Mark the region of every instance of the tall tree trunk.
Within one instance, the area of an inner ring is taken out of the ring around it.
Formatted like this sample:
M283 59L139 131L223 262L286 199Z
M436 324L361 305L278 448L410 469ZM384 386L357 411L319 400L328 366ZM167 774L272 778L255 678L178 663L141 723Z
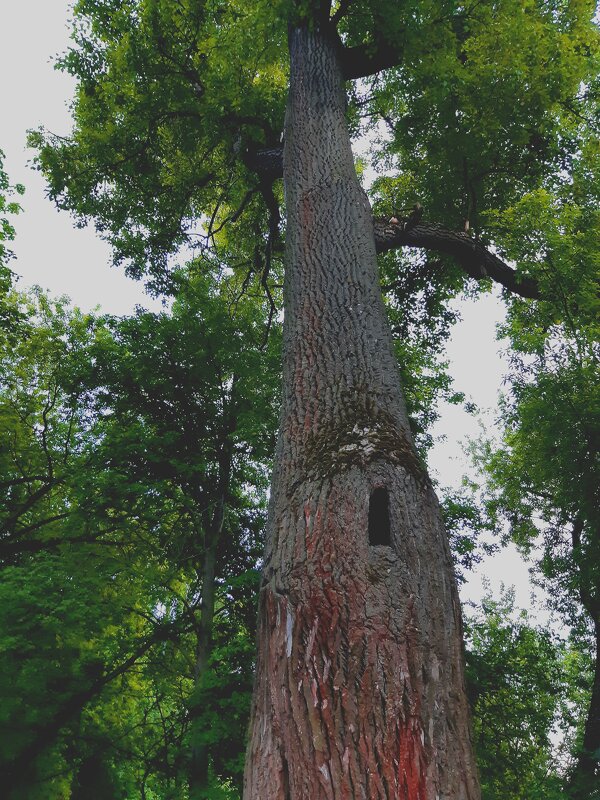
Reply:
M284 170L287 216L283 409L271 500L264 572L260 598L257 673L245 778L244 800L315 800L340 798L422 800L476 800L479 796L464 686L460 610L449 550L434 492L414 450L379 286L371 209L357 179L345 119L345 91L334 45L317 28L299 27L290 32L291 74L285 134Z
M578 756L570 787L572 800L593 800L600 797L600 617L597 613L594 620L595 636L595 667L589 707L586 720L582 748Z

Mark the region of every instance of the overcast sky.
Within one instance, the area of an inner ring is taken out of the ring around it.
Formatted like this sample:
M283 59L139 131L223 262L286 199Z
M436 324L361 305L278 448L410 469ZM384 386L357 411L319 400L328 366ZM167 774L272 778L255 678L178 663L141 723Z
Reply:
M0 123L0 148L6 153L5 168L11 181L23 183L27 191L21 203L25 211L15 221L17 237L13 247L18 259L12 266L22 277L20 287L38 284L56 294L68 294L76 304L87 310L100 304L105 311L117 314L127 314L137 302L147 306L152 302L144 294L139 284L125 277L121 270L110 267L110 248L90 230L75 229L68 214L58 213L46 198L43 179L27 165L33 154L26 147L26 130L43 126L54 133L65 134L71 129L69 107L74 85L70 77L53 69L53 58L67 49L69 42L69 4L63 0L0 0L0 73L2 84Z
M11 181L23 183L27 190L22 202L24 212L16 220L17 237L13 248L18 257L11 267L22 276L20 287L38 284L57 295L68 294L74 303L87 310L100 305L104 311L117 314L128 314L136 304L157 307L143 292L140 285L124 276L122 270L110 267L110 248L97 237L92 228L76 229L67 213L58 212L46 198L42 178L26 165L33 155L25 147L27 129L42 126L55 133L66 134L70 131L69 103L73 92L73 82L69 77L53 70L53 58L67 48L69 41L69 4L63 0L0 0L0 72L2 83L0 122L0 148L6 153L5 168ZM482 409L488 409L485 419L488 425L494 422L497 393L507 367L498 354L499 345L495 340L495 327L502 314L500 303L489 295L476 302L468 301L461 303L462 322L457 325L448 347L448 355L457 390L462 391ZM479 434L478 421L460 409L449 406L443 408L443 417L436 429L437 434L445 433L446 441L436 445L432 460L433 469L443 485L458 485L468 465L461 448L466 439ZM518 605L529 606L530 592L527 569L513 550L508 550L488 561L460 592L464 600L479 599L482 593L482 577L488 576L496 594L501 581L516 585Z

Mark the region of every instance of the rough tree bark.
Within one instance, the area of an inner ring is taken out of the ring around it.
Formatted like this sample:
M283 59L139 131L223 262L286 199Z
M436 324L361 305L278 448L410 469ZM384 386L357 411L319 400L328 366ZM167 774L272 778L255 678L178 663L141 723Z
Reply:
M346 125L343 77L335 45L316 28L300 27L290 32L291 75L285 134L284 171L287 217L283 409L272 491L263 581L260 596L257 673L244 788L244 800L331 800L340 798L422 800L476 800L479 796L464 688L460 610L448 545L433 489L414 450L379 286L371 209L357 179Z

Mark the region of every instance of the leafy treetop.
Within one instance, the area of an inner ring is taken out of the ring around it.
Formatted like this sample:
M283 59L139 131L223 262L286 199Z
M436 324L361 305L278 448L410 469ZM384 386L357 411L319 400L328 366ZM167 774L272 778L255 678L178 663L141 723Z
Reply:
M598 66L598 32L593 22L594 3L583 0L571 3L512 0L475 2L360 0L331 4L222 0L202 4L167 0L79 0L74 9L73 46L58 64L77 79L73 133L66 139L39 131L30 138L39 151L38 163L48 178L51 196L80 220L92 219L134 276L148 275L155 289L168 289L167 260L182 244L220 244L214 233L228 227L227 240L244 239L240 229L268 231L267 214L278 221L279 196L270 188L281 169L281 137L287 81L286 31L288 23L308 18L327 28L338 44L342 68L347 78L365 78L354 86L348 113L357 133L366 123L385 123L389 129L375 156L390 172L377 188L385 211L421 201L430 220L474 232L485 241L501 241L486 221L486 212L508 208L524 191L533 191L570 166L578 147L580 118Z

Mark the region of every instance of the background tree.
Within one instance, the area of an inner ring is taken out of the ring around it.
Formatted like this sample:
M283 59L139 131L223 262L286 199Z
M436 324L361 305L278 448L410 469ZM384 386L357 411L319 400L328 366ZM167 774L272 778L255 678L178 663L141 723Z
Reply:
M145 796L146 791L179 798L213 791L224 782L238 781L251 684L251 651L254 627L256 570L266 482L266 450L270 448L274 419L276 340L266 352L256 346L263 338L262 313L233 286L229 299L237 302L234 323L226 289L205 276L184 286L171 313L139 315L122 320L81 315L39 294L25 304L30 329L2 365L2 481L6 492L2 503L3 613L4 703L3 763L14 797L61 797L70 789L75 797ZM217 714L221 720L220 731L210 726ZM188 325L193 335L181 336Z
M473 713L475 744L481 777L482 795L488 800L547 799L564 797L558 749L552 738L556 739L556 726L560 718L560 705L568 680L566 661L573 656L565 650L564 645L546 630L531 625L525 612L517 612L514 606L514 593L507 591L497 601L488 595L483 600L480 608L466 616L467 682Z
M571 788L575 797L589 797L597 790L600 753L600 681L599 662L600 534L598 482L598 447L600 440L600 418L597 279L599 259L597 240L598 232L597 187L590 179L594 148L589 145L575 158L569 182L525 196L515 207L496 217L496 224L512 228L520 218L526 229L533 215L536 221L536 234L507 237L507 251L524 262L535 264L545 285L544 301L531 308L514 302L503 333L509 337L513 351L510 390L503 406L505 425L503 447L491 449L489 445L479 454L488 478L487 508L493 519L506 518L512 538L526 553L541 545L540 575L557 609L580 640L586 641L595 655L596 671L590 686L591 696L583 737L576 755Z

